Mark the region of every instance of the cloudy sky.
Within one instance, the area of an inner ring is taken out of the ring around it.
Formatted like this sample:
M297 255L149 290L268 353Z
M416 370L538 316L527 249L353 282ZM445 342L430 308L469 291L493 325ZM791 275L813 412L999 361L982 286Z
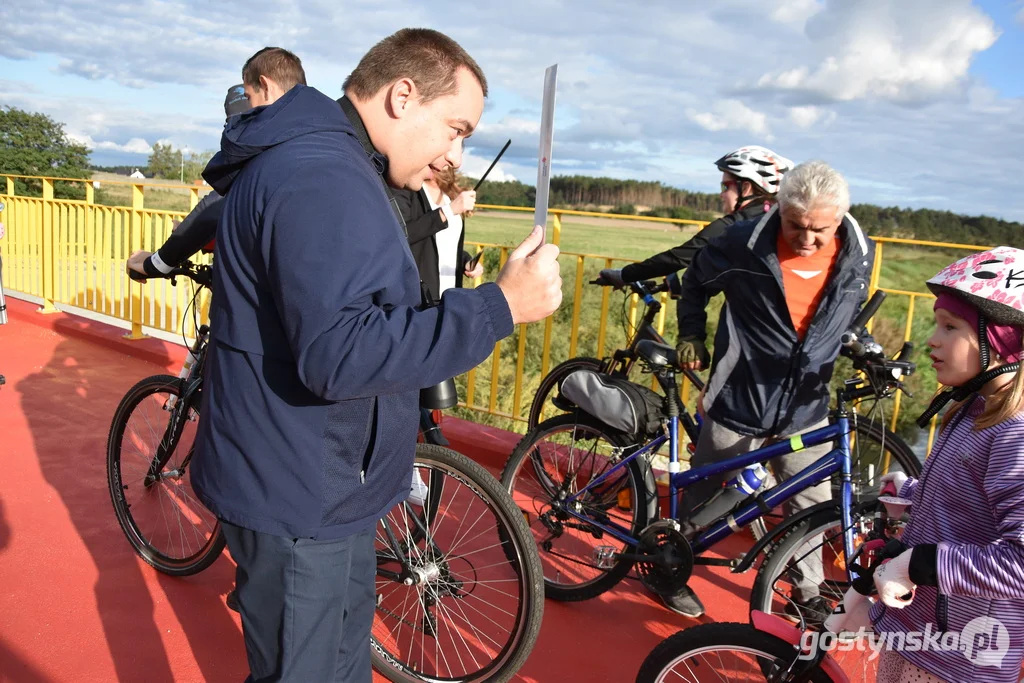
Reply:
M239 81L243 61L264 45L286 46L302 58L309 84L336 98L343 80L371 44L402 26L431 26L456 38L481 64L491 84L491 97L464 167L479 174L508 138L513 142L493 178L512 177L534 184L543 73L548 64L559 64L553 172L650 179L693 190L716 191L719 177L711 163L725 152L745 144L763 144L796 161L820 157L847 174L855 202L944 209L1024 221L1024 195L1019 188L1024 153L1024 4L1021 0L643 0L633 4L607 0L479 2L339 0L136 0L132 2L68 0L4 0L0 5L0 104L46 113L65 123L69 134L92 147L94 164L144 164L150 146L158 141L197 150L215 149L223 122L223 97L228 86Z

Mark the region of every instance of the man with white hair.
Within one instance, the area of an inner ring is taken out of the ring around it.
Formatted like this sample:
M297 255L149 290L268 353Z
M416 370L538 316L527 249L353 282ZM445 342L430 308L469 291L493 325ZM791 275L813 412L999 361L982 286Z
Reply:
M684 276L678 310L679 327L678 358L684 366L698 370L710 364L705 344L708 300L717 293L724 293L726 301L716 333L710 379L700 399L706 416L691 465L696 468L760 448L769 439L786 438L828 425L829 383L840 348L840 338L865 302L875 247L849 213L849 189L843 176L823 162L811 161L796 166L783 177L776 205L759 219L736 224L698 253ZM831 612L818 591L823 577L820 553L797 564L793 578L795 602L786 606L789 613L817 623ZM721 514L711 504L700 510L734 473L704 481L687 490L684 502L693 531ZM787 480L830 450L828 443L776 459L771 464L776 475ZM795 495L783 506L787 516L831 498L828 481ZM665 600L669 607L688 616L699 616L704 608L689 588Z

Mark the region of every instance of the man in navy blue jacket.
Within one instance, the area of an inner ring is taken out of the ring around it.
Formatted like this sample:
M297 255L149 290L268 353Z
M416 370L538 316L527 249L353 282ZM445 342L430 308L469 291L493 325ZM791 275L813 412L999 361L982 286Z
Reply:
M377 521L408 495L418 423L418 391L477 366L517 324L544 319L562 300L556 246L543 244L543 230L537 227L512 256L494 284L447 292L437 308L421 309L419 276L386 184L418 190L424 167L459 166L463 141L480 121L487 83L478 65L454 41L435 31L405 28L373 47L346 81L342 104L299 84L270 105L245 114L223 133L222 148L203 176L226 199L217 237L211 340L192 483L200 499L220 518L237 571L238 596L252 681L370 681L369 638L374 609L374 531Z

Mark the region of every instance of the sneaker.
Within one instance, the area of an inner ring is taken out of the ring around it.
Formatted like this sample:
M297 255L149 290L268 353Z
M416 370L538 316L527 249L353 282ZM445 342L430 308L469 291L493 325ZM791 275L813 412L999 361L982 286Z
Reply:
M239 605L237 595L237 589L232 589L226 597L226 603L228 608L235 612L239 612Z
M705 611L703 604L693 590L686 586L675 594L668 596L660 596L663 602L667 608L676 613L691 618L698 618L704 615Z
M418 471L414 470L412 476L410 494L408 500L410 504L420 507L424 506L430 488L424 483Z
M802 619L807 627L820 627L833 611L833 605L821 596L815 596L804 602L799 602L795 598L788 601L785 606L784 611L785 615L798 624Z

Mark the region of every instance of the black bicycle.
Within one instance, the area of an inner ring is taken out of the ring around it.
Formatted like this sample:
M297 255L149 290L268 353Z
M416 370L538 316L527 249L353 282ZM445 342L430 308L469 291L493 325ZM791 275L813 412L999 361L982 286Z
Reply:
M655 321L662 308L661 302L657 300L656 295L667 291L673 299L678 298L680 290L678 278L674 273L659 282L651 280L628 283L629 290L644 302L645 310L639 325L631 335L626 347L614 351L612 355L601 359L583 356L569 359L555 366L542 379L534 396L528 416L528 429L532 430L545 418L556 412L563 412L553 400L562 381L576 370L587 369L621 378L627 378L640 359L636 351L639 341L650 340L662 344L667 343L657 331ZM688 414L680 420L692 444L697 442L697 422ZM704 383L699 374L687 369L682 371L687 380L699 391L703 389ZM600 278L589 283L603 286L611 286Z
M376 537L377 565L377 607L370 646L374 667L392 681L507 681L519 670L534 646L543 617L543 573L531 532L506 490L483 467L450 448L429 407L421 408L421 443L417 443L410 498L392 509L378 525ZM196 499L186 472L194 454L195 430L199 420L209 327L202 325L179 376L159 375L143 379L128 391L115 412L107 444L108 484L117 519L136 552L155 569L174 576L193 575L213 564L226 544L217 519ZM211 287L211 267L187 263L167 277L185 276L201 287Z

